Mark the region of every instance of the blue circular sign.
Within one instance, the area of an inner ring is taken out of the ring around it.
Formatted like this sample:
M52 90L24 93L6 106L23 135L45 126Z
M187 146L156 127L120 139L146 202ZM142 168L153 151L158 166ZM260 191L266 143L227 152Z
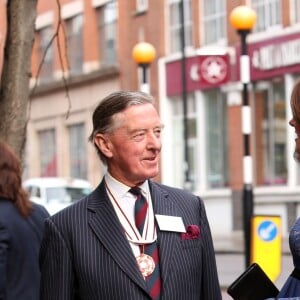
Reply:
M260 238L265 241L271 241L275 239L277 235L278 229L277 231L277 227L275 223L271 221L263 221L259 226L257 231Z

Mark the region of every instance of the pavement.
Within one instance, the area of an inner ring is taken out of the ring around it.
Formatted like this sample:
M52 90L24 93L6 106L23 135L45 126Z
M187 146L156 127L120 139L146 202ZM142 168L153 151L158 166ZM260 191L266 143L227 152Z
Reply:
M217 266L219 279L222 292L222 300L233 300L226 292L228 287L245 269L244 243L243 232L235 232L231 234L226 236L222 235L222 236L213 235L213 240L215 249ZM289 249L288 238L282 238L282 252L280 266L280 273L278 277L274 282L278 289L280 289L284 283L293 268L292 256Z
M213 241L216 253L244 253L244 241L243 232L241 231L236 231L228 235L213 235ZM288 238L289 237L284 237L286 238L282 238L282 253L285 255L289 255L290 253Z

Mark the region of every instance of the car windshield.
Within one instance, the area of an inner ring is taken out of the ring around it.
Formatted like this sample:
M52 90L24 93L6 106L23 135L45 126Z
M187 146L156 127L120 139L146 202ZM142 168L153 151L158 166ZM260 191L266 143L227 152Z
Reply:
M46 189L46 193L47 203L54 201L60 202L67 203L73 202L78 200L89 194L91 190L88 188L68 187L52 187Z

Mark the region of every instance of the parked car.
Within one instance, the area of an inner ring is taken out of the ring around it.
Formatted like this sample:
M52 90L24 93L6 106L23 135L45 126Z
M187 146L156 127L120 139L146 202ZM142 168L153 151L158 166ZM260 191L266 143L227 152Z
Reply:
M92 191L92 185L88 181L81 179L70 178L56 177L41 177L37 178L32 178L24 181L23 186L29 193L31 201L41 204L46 208L51 215L84 197Z

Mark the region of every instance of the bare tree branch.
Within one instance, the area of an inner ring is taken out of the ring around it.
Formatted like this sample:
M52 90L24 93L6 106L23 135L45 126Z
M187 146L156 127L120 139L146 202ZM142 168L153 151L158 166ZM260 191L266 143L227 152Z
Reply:
M59 37L60 28L62 30L64 38L66 42L66 36L65 29L62 22L61 17L61 7L60 0L56 0L58 11L58 20L55 32L54 33L47 45L43 53L43 55L39 64L36 76L36 79L33 87L30 94L30 99L32 98L38 85L38 79L46 57L47 53L54 42L56 39L57 49L58 47L59 60L62 71L62 78L66 95L65 95L68 101L68 109L66 113L66 119L68 118L71 110L71 101L69 93L69 88L67 80L67 78L65 75L65 71L69 71L70 68L67 53L67 43L65 43L65 52L67 67L65 70L64 63L62 53L63 53L62 48ZM31 102L30 100L29 103L29 112L28 116L30 117ZM28 121L30 118L28 117Z

